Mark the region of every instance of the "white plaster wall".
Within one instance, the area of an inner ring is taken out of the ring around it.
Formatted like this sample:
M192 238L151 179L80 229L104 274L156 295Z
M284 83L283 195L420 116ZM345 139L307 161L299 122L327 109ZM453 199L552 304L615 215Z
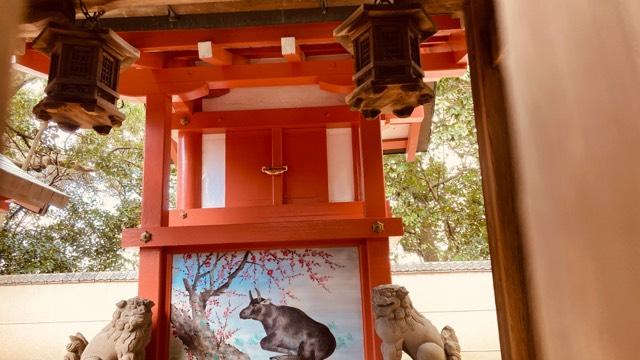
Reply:
M461 343L463 360L496 360L501 359L492 278L491 273L487 271L479 272L423 273L413 274L394 274L393 279L394 283L405 286L409 291L414 306L440 330L446 325L452 326L456 332Z
M42 360L57 359L62 360L66 352L65 347L69 340L68 336L81 331L89 340L110 321L115 305L119 300L134 297L137 293L137 282L113 282L4 286L0 286L0 360Z
M63 358L69 335L79 331L90 339L109 321L117 301L135 296L137 291L137 282L115 282L75 283L39 285L0 285L0 360L43 360ZM453 326L461 340L464 360L500 360L499 346L491 272L476 272L394 274L393 282L405 286L410 292L415 306L440 329L447 324Z

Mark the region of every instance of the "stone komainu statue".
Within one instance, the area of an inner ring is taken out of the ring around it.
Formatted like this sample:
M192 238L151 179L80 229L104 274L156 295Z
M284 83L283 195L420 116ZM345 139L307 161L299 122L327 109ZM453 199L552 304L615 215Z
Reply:
M81 355L86 347L88 343L87 341L81 333L76 333L76 335L69 335L70 343L66 347L67 353L64 358L64 360L80 360Z
M89 342L79 332L74 336L70 336L71 341L67 346L67 354L63 360L145 360L145 347L150 342L151 328L151 309L154 305L153 301L137 297L118 302L111 322Z
M403 350L415 360L461 360L460 345L453 329L447 325L440 334L434 325L417 311L412 304L407 291L404 287L395 285L382 285L373 289L373 302L376 319L375 326L376 332L382 341L382 351L384 360L401 360Z

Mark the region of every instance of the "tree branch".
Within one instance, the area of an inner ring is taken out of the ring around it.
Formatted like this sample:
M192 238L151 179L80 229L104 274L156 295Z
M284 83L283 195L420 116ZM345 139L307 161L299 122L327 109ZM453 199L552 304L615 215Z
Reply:
M471 169L467 168L463 168L457 173L456 174L442 180L432 185L435 188L439 186L443 185L450 181L454 180L460 177L465 173Z
M118 151L133 150L142 151L142 149L137 147L118 147L109 151L106 155L109 156L113 154L114 152Z
M200 302L204 309L209 298L221 295L224 291L228 289L232 282L238 275L243 269L247 263L250 251L246 251L244 255L242 260L235 270L228 276L226 281L222 285L217 288L210 288L204 291L200 295Z

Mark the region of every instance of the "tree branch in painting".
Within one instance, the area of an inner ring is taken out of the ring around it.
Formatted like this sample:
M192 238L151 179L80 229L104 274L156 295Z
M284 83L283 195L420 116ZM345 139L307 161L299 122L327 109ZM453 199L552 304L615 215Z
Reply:
M233 282L248 282L255 285L259 278L268 279L268 286L276 290L285 302L289 299L296 299L295 295L288 287L295 278L304 277L314 285L329 291L328 283L331 278L327 273L343 266L334 262L330 253L317 249L304 249L298 250L283 249L273 250L196 254L183 254L182 280L184 301L171 305L171 322L173 326L174 335L181 340L190 358L201 360L210 359L227 359L242 360L250 358L241 351L229 343L238 329L229 328L228 319L237 312L238 308L232 306L230 300L227 305L222 303L220 296L247 296L230 290Z

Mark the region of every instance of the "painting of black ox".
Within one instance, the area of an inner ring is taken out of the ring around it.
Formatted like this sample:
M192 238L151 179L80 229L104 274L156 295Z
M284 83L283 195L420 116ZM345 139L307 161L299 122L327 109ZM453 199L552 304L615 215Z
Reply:
M318 248L295 248L251 249L215 252L197 252L174 254L172 261L171 317L172 335L170 339L168 360L273 360L365 360L360 263L360 253L357 247Z
M250 304L242 310L239 315L241 319L252 319L261 322L267 335L259 342L262 349L283 354L271 357L271 360L322 360L327 358L336 350L336 339L327 326L313 319L300 309L284 305L275 305L268 299L261 297L260 290L256 289L256 297L249 291Z

